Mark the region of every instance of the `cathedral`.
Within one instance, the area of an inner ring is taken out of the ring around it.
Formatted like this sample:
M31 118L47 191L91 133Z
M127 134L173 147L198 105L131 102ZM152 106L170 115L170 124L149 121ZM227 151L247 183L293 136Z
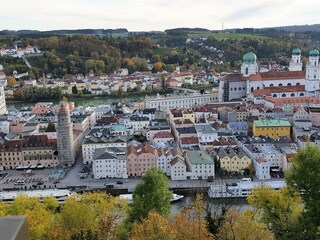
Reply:
M301 59L301 50L297 48L292 50L292 57L289 66L289 71L277 72L259 72L259 68L256 55L252 52L246 53L243 57L243 62L241 68L241 72L236 74L229 74L222 78L219 84L219 101L227 101L238 100L245 97L263 97L267 96L273 98L288 98L311 97L320 98L320 78L319 55L319 51L316 49L309 51L309 56L307 66L306 64L304 72Z

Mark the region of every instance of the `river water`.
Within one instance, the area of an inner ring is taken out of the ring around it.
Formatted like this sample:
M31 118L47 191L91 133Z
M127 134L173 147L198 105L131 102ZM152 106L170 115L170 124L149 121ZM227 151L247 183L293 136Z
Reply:
M101 96L92 98L81 98L71 99L69 100L75 103L75 107L82 106L95 106L105 104L110 104L114 102L122 102L124 103L134 101L140 101L144 99L144 96L140 95L135 95L137 96L119 97L110 97L104 96L106 97ZM35 106L34 105L36 104L33 102L7 102L7 109L14 107L14 108L19 109L23 107ZM47 102L52 102L56 105L59 101L56 100L52 101L48 100Z
M242 212L246 210L252 209L252 207L250 206L245 198L239 198L217 199L211 199L204 195L203 200L203 207L204 209L208 209L212 212L217 212L217 213L221 212L221 209L224 208L228 209ZM172 203L171 212L172 215L176 214L182 210L186 207L190 206L195 202L196 196L194 195L190 195L186 196L182 199L176 202Z

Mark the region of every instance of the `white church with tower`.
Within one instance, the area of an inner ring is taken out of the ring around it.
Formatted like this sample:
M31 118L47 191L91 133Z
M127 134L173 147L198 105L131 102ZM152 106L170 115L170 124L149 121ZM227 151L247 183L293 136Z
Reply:
M292 50L292 57L289 66L289 71L277 72L259 72L259 68L256 55L252 52L249 52L244 55L240 73L238 74L230 74L226 76L220 81L219 88L219 101L230 101L245 97L252 95L257 96L270 96L274 98L312 97L320 98L320 78L319 51L316 49L312 49L309 53L309 58L304 72L303 69L303 65L301 59L301 50L297 48Z

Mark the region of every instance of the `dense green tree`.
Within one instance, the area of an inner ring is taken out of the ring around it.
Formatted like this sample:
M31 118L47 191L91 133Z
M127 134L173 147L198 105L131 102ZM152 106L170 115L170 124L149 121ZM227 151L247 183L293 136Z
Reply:
M86 61L85 62L85 66L86 72L90 72L88 71L93 70L96 74L100 74L100 73L104 72L105 68L105 63L101 60L96 60L90 59Z
M51 122L49 122L47 128L46 127L46 132L55 132L56 131L55 124Z
M14 93L14 99L20 101L28 101L35 102L41 100L55 100L53 99L60 100L61 98L61 88L57 87L52 88L50 87L43 87L31 86L33 87L28 87L17 89Z
M254 209L252 213L256 220L260 221L267 225L268 229L272 231L276 238L277 239L301 239L301 235L299 233L299 218L303 210L302 201L298 194L290 191L286 188L282 188L280 192L278 192L269 187L260 187L253 190L251 195L247 198L249 203Z
M170 201L172 197L172 193L169 191L169 187L167 178L162 171L152 168L154 169L150 169L142 179L142 181L138 184L134 190L133 195L133 203L129 213L129 222L140 221L148 216L148 213L152 210L159 213L164 216L168 216L171 208Z
M295 157L292 164L291 168L286 175L286 181L290 187L298 192L301 192L305 210L302 216L302 225L305 229L306 237L307 235L309 239L313 238L315 239L319 237L317 234L320 226L320 159L320 149L317 148L317 146L312 146L308 144L306 149L301 149Z
M74 94L77 94L78 93L78 89L77 89L76 85L74 85L71 90L72 90L73 95Z

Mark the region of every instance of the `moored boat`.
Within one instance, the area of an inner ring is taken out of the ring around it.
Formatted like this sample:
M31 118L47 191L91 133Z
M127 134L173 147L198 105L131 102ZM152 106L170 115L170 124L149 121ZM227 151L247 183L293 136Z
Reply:
M126 199L130 205L131 203L132 205L133 199L133 194L121 194L118 196L122 199ZM182 195L177 195L179 194L172 193L172 197L170 201L170 202L174 202L182 199L183 198L185 197Z
M281 180L278 181L267 181L247 182L227 183L219 184L215 184L211 185L208 191L208 194L210 198L244 198L250 195L253 188L264 186L270 187L275 190L278 191L282 188L286 186L286 185L285 181Z
M64 203L65 200L73 194L70 190L62 189L45 189L44 190L40 190L20 191L6 191L0 192L0 201L8 202L10 203L14 201L18 196L22 196L24 195L30 197L39 197L41 202L45 197L49 197L51 196L57 199L59 203Z

